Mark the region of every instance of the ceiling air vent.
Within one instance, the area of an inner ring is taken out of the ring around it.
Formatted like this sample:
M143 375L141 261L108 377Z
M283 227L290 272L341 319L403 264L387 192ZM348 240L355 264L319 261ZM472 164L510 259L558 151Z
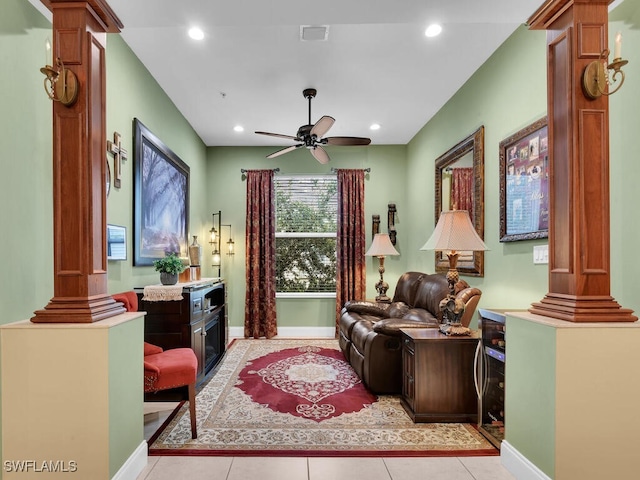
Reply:
M302 25L300 28L300 41L326 41L328 37L329 26L325 25L318 26L306 25Z

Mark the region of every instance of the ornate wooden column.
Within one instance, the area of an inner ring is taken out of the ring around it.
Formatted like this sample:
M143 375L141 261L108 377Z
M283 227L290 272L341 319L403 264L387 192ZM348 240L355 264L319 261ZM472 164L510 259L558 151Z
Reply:
M534 303L530 309L532 313L575 322L632 322L637 320L631 309L623 309L610 295L609 132L609 108L606 94L592 100L583 94L582 75L588 63L599 58L608 41L608 4L613 0L549 0L528 21L530 28L547 30L549 144L551 149L550 170L549 281L549 293L538 303Z
M106 32L119 32L123 25L104 0L41 0L53 13L53 59L60 58L66 67L73 71L78 78L79 90L77 101L68 107L57 101L53 101L53 176L54 240L54 296L44 308L35 312L32 322L67 323L90 323L122 313L126 310L107 293L106 224L106 186L105 182L106 128L105 99L106 95L105 54Z

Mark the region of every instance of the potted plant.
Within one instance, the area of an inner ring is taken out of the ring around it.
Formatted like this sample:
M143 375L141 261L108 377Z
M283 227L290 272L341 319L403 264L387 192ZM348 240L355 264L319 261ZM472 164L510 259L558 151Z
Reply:
M186 268L181 259L174 253L171 253L166 256L153 262L156 271L160 272L160 280L163 285L173 285L177 283L179 274Z

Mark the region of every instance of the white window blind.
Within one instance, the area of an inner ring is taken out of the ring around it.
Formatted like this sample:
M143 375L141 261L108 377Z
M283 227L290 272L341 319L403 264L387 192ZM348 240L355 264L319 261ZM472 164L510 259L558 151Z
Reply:
M335 293L336 261L337 201L337 179L333 174L320 176L276 176L275 181L276 205L276 290L280 293Z

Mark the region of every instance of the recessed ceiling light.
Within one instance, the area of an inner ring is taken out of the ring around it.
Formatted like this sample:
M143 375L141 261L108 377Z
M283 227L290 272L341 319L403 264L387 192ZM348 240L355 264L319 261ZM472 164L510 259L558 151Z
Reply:
M432 24L427 27L425 34L428 37L434 37L438 35L442 32L442 28L441 25L437 24Z
M370 126L371 131L372 130L378 130L382 127L379 124L375 123Z
M188 33L189 37L195 40L200 40L204 39L204 33L200 28L196 27L193 27L189 29Z
M244 127L240 125L235 125L237 126L233 126L235 127L233 128L235 132L242 132L244 131Z

